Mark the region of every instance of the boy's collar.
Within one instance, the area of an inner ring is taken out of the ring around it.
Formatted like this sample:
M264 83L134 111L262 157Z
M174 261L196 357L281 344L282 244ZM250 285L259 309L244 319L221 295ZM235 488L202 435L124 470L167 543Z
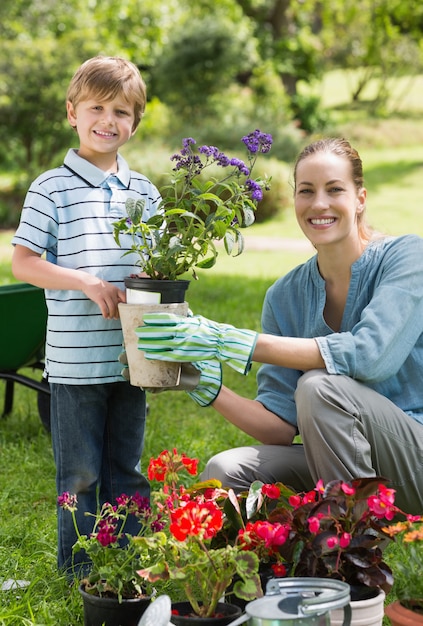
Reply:
M99 187L111 174L103 171L85 159L81 158L75 149L70 149L66 155L64 162L65 166L93 187ZM129 187L130 181L130 169L125 159L118 154L117 159L118 170L116 174L112 174L117 177L125 187Z

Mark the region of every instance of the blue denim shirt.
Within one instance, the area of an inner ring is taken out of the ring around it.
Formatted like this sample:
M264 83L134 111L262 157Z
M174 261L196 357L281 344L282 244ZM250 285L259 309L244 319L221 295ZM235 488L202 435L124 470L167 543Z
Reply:
M326 324L323 315L326 297L325 282L318 271L317 255L296 268L273 284L266 294L262 314L263 333L284 336L315 338L329 374L346 375L367 385L386 397L419 422L423 424L423 239L414 234L398 237L384 237L371 242L357 261L352 266L349 290L339 333L334 331ZM258 394L256 399L268 409L295 426L297 421L294 394L298 379L304 372L271 365L262 365L258 373Z

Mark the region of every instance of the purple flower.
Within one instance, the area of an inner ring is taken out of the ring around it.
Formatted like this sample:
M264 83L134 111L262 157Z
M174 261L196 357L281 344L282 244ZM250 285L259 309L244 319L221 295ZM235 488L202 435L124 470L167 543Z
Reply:
M215 146L211 146L203 145L198 150L198 152L205 155L209 159L216 163L216 165L223 167L227 167L231 164L231 160L221 151Z
M63 492L61 496L58 496L57 501L59 507L65 510L74 511L76 510L77 499L76 495L72 495L68 492Z
M151 512L150 501L148 497L142 496L137 492L134 496L133 495L129 504L129 511L134 514L138 517L142 517L147 519L151 516Z
M188 148L192 145L195 145L196 143L195 139L194 139L190 137L182 139L182 143L184 148Z
M261 187L260 184L255 181L251 179L247 179L245 183L245 187L251 192L251 197L252 199L257 201L261 201L263 197L263 192Z
M96 536L99 543L104 547L116 542L118 537L114 534L116 530L117 526L115 520L112 518L108 518L110 519L100 520L99 525L99 529Z
M265 133L263 133L257 129L248 135L243 137L242 140L246 146L250 153L254 154L258 152L264 153L268 153L270 151L272 143L272 135Z
M250 170L242 160L237 158L232 158L230 161L230 165L231 165L237 168L241 174L247 176L250 174Z

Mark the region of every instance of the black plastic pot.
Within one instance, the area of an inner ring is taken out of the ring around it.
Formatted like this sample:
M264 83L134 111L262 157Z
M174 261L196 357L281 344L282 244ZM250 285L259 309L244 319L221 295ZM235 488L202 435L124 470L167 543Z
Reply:
M190 281L188 280L157 280L146 277L126 277L124 281L126 288L131 289L156 293L161 293L161 303L180 303L185 301L185 293L189 287Z
M177 626L226 626L241 615L242 609L233 604L219 603L216 608L216 617L200 617L193 614L191 606L189 602L179 602L177 603L172 603L172 610L171 623Z
M83 585L80 585L79 591L83 599L84 617L84 626L137 626L141 617L151 603L151 598L147 597L128 599L123 599L121 603L115 598L101 597L89 594L84 589Z

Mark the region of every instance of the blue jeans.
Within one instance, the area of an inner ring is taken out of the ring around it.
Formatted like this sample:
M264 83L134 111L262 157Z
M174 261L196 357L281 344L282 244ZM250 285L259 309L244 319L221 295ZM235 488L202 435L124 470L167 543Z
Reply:
M94 520L84 512L95 513L98 505L107 502L115 503L115 498L123 493L132 495L138 492L143 496L149 496L149 483L141 473L140 463L143 447L146 416L146 403L144 391L126 382L118 382L101 385L68 385L51 383L51 429L53 450L56 467L56 488L59 495L66 491L77 496L77 521L80 534L90 534ZM83 552L78 552L72 559L72 547L77 538L70 511L58 508L58 567L67 571L69 575L85 575L89 567ZM136 533L139 527L134 515L125 526L127 533Z

